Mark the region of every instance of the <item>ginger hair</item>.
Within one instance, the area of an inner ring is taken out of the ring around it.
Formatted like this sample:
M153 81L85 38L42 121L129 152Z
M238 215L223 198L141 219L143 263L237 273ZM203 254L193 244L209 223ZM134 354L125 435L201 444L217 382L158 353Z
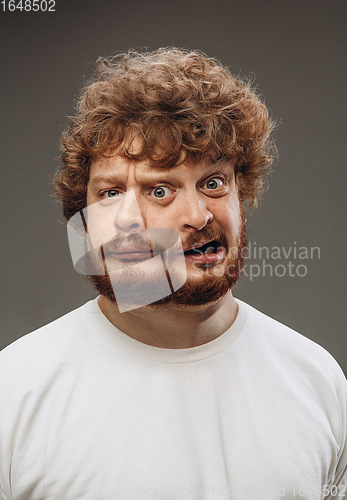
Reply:
M98 158L115 155L137 161L146 161L152 166L172 168L184 161L193 162L198 167L199 162L207 158L214 162L236 158L236 176L241 201L255 204L264 188L265 175L271 166L275 149L270 136L273 126L267 108L248 81L232 75L229 70L217 61L199 52L173 48L167 48L143 53L133 51L110 58L98 58L94 78L83 90L77 102L75 115L70 126L62 135L62 166L58 171L53 182L56 193L62 202L64 215L68 219L86 205L87 187L91 162ZM131 147L135 137L140 147Z

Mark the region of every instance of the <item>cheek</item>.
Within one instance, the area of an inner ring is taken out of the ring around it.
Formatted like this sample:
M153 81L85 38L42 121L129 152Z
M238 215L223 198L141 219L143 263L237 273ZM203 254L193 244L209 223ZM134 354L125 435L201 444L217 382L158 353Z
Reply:
M87 218L87 224L89 236L92 243L94 247L97 247L108 242L114 237L116 233L116 229L114 223L114 217L109 213L106 212L102 213L95 212L90 214Z
M241 215L239 202L235 200L229 200L228 202L211 207L211 211L213 214L215 221L222 227L224 231L233 233L238 234L241 224Z
M146 228L174 228L173 224L176 219L174 211L170 210L168 207L164 208L160 207L156 207L148 203L142 203L140 206L140 211L143 218L145 222Z
M107 227L103 220L102 222L94 217L90 217L87 223L89 236L91 241L93 245L93 247L97 247L104 243L107 237Z

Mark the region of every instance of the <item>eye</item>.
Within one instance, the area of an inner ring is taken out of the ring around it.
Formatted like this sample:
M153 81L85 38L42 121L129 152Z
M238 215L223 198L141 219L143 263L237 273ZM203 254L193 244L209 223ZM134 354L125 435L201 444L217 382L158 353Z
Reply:
M155 188L152 192L153 196L156 198L163 198L171 194L171 190L167 187L162 186Z
M124 192L117 189L109 189L100 193L100 198L101 205L106 206L110 206L108 205L113 204L121 200L123 195L124 195Z
M103 193L104 196L108 198L112 198L117 197L121 194L118 190L112 189L110 190L109 190Z
M220 178L212 178L208 180L203 187L205 187L210 190L214 190L219 188L223 186L224 184L223 180Z

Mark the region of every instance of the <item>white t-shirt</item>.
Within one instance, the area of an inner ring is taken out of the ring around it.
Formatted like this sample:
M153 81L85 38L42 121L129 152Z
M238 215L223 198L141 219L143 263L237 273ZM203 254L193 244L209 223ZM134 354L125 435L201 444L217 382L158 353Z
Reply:
M322 499L336 493L342 499L347 487L343 477L347 464L346 427L347 390L344 375L334 359L320 346L240 301L238 316L229 330L209 343L188 349L162 349L143 344L127 336L112 325L101 312L96 299L48 325L18 340L0 353L0 470L2 498L6 500L225 500Z

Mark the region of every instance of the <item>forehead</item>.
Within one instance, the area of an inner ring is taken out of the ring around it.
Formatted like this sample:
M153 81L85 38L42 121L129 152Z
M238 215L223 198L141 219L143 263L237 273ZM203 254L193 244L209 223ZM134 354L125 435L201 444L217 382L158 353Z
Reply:
M132 161L119 156L113 156L113 157L94 160L91 165L88 187L92 187L105 183L112 184L116 182L140 184L150 182L156 182L163 180L181 182L198 180L216 172L220 172L229 177L234 176L235 161L232 160L215 163L208 159L198 163L183 163L177 166L168 168L151 166L145 161Z

